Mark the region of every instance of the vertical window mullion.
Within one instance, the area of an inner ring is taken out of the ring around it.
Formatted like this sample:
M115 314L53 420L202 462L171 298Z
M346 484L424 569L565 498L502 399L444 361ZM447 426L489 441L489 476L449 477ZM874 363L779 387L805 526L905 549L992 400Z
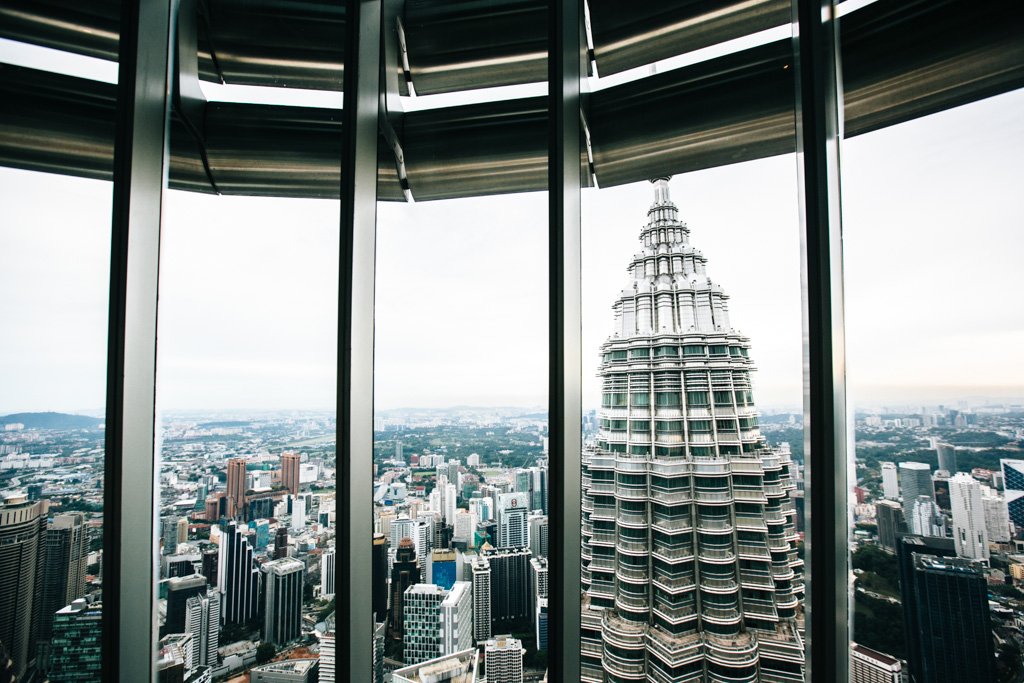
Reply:
M347 0L342 122L341 196L339 286L336 471L339 513L337 522L336 605L337 680L360 681L371 680L373 639L372 584L372 489L374 294L376 225L377 142L380 72L381 8L378 0Z
M105 455L105 528L104 597L103 680L127 683L155 679L156 596L158 573L156 534L157 467L155 429L157 295L162 198L168 166L168 124L167 109L171 70L173 1L169 0L133 1L122 3L117 113L114 160Z
M550 527L550 598L549 680L553 683L566 683L580 680L580 642L581 462L582 448L581 425L582 404L581 309L580 116L581 40L582 4L580 0L553 0L549 4L549 57L548 61L549 133L549 349Z
M798 27L798 151L801 162L802 188L804 309L805 417L805 450L808 473L807 507L808 515L806 554L808 584L807 618L809 681L844 683L849 680L849 626L848 553L847 462L845 366L839 164L841 90L838 69L837 25L832 0L796 0L795 10Z

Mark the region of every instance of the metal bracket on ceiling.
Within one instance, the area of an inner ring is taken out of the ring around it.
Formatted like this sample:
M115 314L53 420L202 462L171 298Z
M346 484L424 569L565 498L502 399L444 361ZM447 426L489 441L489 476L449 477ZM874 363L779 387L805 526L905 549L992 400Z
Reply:
M205 122L207 102L199 83L197 26L199 15L197 0L180 0L175 23L175 39L174 78L172 84L171 107L195 141L207 179L213 192L220 195L219 189L214 179L207 152L205 140Z

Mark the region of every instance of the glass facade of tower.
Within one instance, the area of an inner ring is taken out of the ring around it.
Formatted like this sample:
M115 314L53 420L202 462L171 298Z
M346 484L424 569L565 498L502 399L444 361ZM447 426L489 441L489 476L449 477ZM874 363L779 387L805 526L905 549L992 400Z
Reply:
M601 348L602 397L596 442L583 457L582 638L584 680L700 681L723 675L732 680L801 680L803 666L802 561L797 555L794 506L789 496L795 487L793 465L788 450L769 448L759 431L751 389L751 343L730 323L727 294L706 274L706 259L690 241L690 230L670 197L667 177L654 180L654 199L640 234L640 248L627 267L629 277L614 307L615 331Z

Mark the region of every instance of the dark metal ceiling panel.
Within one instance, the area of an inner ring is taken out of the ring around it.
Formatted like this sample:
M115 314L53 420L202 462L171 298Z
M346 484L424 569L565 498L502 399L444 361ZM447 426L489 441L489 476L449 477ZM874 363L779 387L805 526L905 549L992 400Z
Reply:
M599 75L606 76L775 27L791 24L791 0L645 0L641 2L624 2L620 0L588 0L595 58Z
M599 186L610 186L795 151L794 87L792 78L790 41L781 41L686 68L666 72L592 94L587 118L592 140L595 172Z
M793 151L793 86L789 41L781 41L593 93L587 100L586 118L597 180L607 186ZM1024 4L881 0L843 18L843 58L846 75L846 135L854 135L1024 86ZM531 98L407 113L396 123L413 197L423 200L546 189L546 99ZM227 194L282 196L338 196L340 119L338 110L211 103L205 113L205 143L213 177L219 190ZM90 177L110 178L115 86L17 67L0 66L0 163L7 166ZM195 141L177 124L172 129L171 187L211 192ZM391 150L380 146L381 198L402 199Z
M540 82L547 78L547 0L406 0L403 22L412 82L418 94L432 94L495 86Z
M1024 4L1018 0L914 0L901 2L879 1L850 14L840 20L845 107L845 136L850 137L1019 88L1024 87Z

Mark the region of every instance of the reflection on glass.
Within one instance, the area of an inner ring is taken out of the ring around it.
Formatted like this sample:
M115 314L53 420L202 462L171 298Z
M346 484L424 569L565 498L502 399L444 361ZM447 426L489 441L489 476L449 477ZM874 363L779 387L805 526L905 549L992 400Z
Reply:
M855 578L852 666L853 680L897 680L900 675L918 683L968 680L1019 681L1022 651L1016 623L1024 598L1017 585L1024 572L1019 555L1024 516L1019 514L1024 468L1019 450L1024 428L1024 358L1020 336L1024 318L1016 301L1024 285L1016 255L1024 245L1019 228L1023 214L1016 188L1024 175L1024 93L1016 91L850 139L844 144L843 195L849 382L856 443L852 561Z

